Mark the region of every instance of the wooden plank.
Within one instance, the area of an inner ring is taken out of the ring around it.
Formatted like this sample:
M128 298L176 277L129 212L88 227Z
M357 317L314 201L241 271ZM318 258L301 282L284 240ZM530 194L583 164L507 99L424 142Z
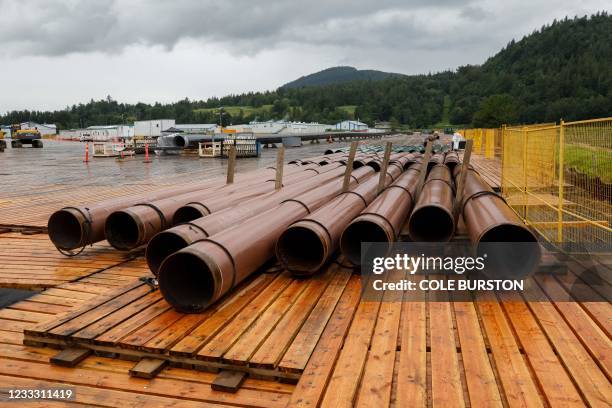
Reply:
M310 283L283 317L249 361L249 365L258 367L275 368L285 352L292 343L293 340L317 303L329 284L339 279L345 281L349 279L346 273L337 272L335 276L331 274L331 268L328 268L327 273L320 274L310 279ZM317 343L313 339L313 347Z
M503 406L502 400L491 364L489 359L481 330L475 308L472 302L454 302L453 305L455 313L455 318L461 350L462 358L470 401L470 405L476 407L499 407Z
M137 364L130 368L129 373L130 376L135 377L151 379L157 376L162 369L167 365L168 361L164 359L142 358Z
M234 294L228 302L224 302L222 307L213 315L197 327L174 346L170 349L170 354L180 356L190 356L196 352L213 336L226 324L233 320L238 313L253 299L257 297L265 287L272 283L274 279L285 279L273 274L262 274L247 286Z
M461 378L453 328L451 310L451 306L449 302L429 301L429 324L431 353L432 389L432 403L433 407L461 407L465 406L461 382Z
M550 406L583 406L584 404L574 384L556 355L534 317L520 297L516 296L501 295L502 304L516 333L517 339L524 350L530 364L533 369L543 393Z
M607 406L612 399L612 391L609 381L596 364L559 313L537 286L533 284L525 294L529 300L528 306L537 319L570 375L580 390L583 396L591 406ZM539 301L530 301L533 299L542 299Z
M219 340L213 339L209 347L214 347L215 352L211 354L206 354L206 358L218 358L223 356L223 361L235 364L246 364L248 360L265 340L270 332L273 330L284 315L299 297L309 284L308 280L295 280L289 285L245 332L224 352L222 348L214 346L215 342L227 337L220 337Z
M33 332L46 332L87 312L95 307L103 304L113 299L113 296L119 296L134 288L136 288L142 285L142 283L134 283L120 289L107 297L98 297L94 295L90 296L88 301L83 303L78 309L69 311L62 315L59 315L51 321L37 326L30 333L26 332L26 334L36 334ZM47 294L51 293L61 295L61 296L70 298L73 294L69 291L62 289L51 289L45 292Z
M521 354L513 334L500 306L494 297L489 294L478 297L476 302L491 349L498 376L501 381L505 396L509 405L532 407L539 407L543 406L537 387L532 379L528 368Z
M296 386L289 403L290 407L315 407L319 406L323 394L326 389L343 342L350 325L356 308L359 302L361 287L359 277L352 275L329 321L322 334L320 339L309 360L307 365Z
M117 309L145 295L151 291L148 285L142 284L100 305L90 309L79 315L45 332L50 337L62 338L71 335L86 326L95 322L111 313Z
M232 321L228 323L196 354L197 358L207 360L218 361L223 353L231 347L234 343L244 332L267 308L282 292L292 281L287 275L283 274L268 286L243 309L237 315Z
M36 363L29 361L23 361L1 358L0 363L0 375L69 383L67 384L87 386L95 384L97 388L133 392L141 394L146 393L173 398L196 400L201 402L273 408L283 408L288 404L289 396L283 393L245 389L244 388L235 394L215 392L208 387L203 387L188 381L157 377L153 381L134 377L127 377L124 373L106 372L102 373L98 370L79 367L75 369Z
M54 356L50 358L50 363L53 364L66 367L74 367L88 356L91 354L91 350L79 348L69 348L63 350Z
M357 406L364 407L382 407L389 406L390 402L399 328L402 308L402 298L392 291L387 291L384 295L379 311L374 332L371 341L371 349L368 355L360 388L357 397ZM399 281L400 276L394 275L393 281Z
M247 376L245 372L238 371L222 370L216 377L211 385L212 390L233 393L235 393L239 390Z
M335 276L300 329L297 335L282 358L278 366L281 371L294 372L302 372L306 365L338 302L349 280L351 273L348 269L340 268L337 264L333 264L330 268Z
M400 332L400 339L401 349L399 357L396 382L397 397L396 406L401 407L427 407L427 384L426 369L427 365L426 332L427 328L426 305L425 301L416 301L408 300L403 303L402 318L402 326Z
M590 317L581 307L580 304L572 300L570 296L563 288L553 276L537 276L535 279L548 296L552 299L557 310L564 316L565 320L593 358L598 364L608 378L612 378L612 361L607 357L612 349L612 341Z
M376 300L363 301L359 304L349 331L332 376L323 399L323 405L340 405L349 406L354 403L363 372L376 321L381 304L380 299Z

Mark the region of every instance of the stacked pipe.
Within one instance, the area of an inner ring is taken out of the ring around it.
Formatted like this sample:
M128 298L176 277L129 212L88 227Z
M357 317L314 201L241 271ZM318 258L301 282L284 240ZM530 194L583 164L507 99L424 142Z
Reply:
M274 246L281 233L294 222L313 212L342 192L343 180L337 180L293 198L286 200L276 207L182 249L167 257L160 266L158 276L161 291L165 299L179 311L190 313L200 312L232 289L274 256ZM354 191L356 183L352 182L350 189ZM374 173L370 167L365 170Z
M441 164L436 164L430 171L418 197L416 205L408 221L408 231L412 241L438 242L445 242L451 239L455 230L455 220L453 212L454 200L454 191L453 182L449 168L445 165Z
M300 276L310 276L317 272L328 261L339 246L340 236L346 226L377 197L379 180L375 178L371 178L353 190L343 193L316 211L292 224L280 235L276 247L277 258L292 274ZM389 166L385 181L385 185L389 184L401 174L402 170L394 166Z
M104 240L105 236L105 224L110 214L142 203L148 203L198 191L205 191L211 192L224 186L226 181L219 178L162 190L150 193L115 198L88 205L65 207L53 213L48 220L48 232L51 240L59 251L69 251ZM275 170L274 166L263 169L257 170L247 174L237 176L235 185L242 183L248 183L254 180L273 177ZM285 174L291 174L295 172L304 170L306 166L290 165L286 167Z
M390 244L396 241L399 235L401 227L413 208L420 171L420 163L415 163L410 165L404 173L399 176L395 182L382 191L378 197L356 218L343 230L340 240L340 247L344 256L354 265L361 265L361 242L377 242Z
M533 269L539 262L541 254L537 239L530 229L522 222L518 216L505 202L500 196L495 193L473 168L469 167L466 174L464 190L460 205L460 210L466 225L471 242L477 247L477 251L483 252L483 244L490 243L511 242L528 244L520 247L522 253L513 253L511 246L505 246L490 257L502 273L512 273L511 266L515 266L517 261L521 262L523 267L527 270ZM457 165L454 170L454 177L458 181L463 165ZM488 250L495 250L495 246L489 246Z
M157 233L178 223L198 218L248 199L273 191L275 180L270 178L273 174L264 174L261 179L252 179L243 183L231 184L215 190L213 195L209 189L192 192L151 202L144 202L128 208L113 212L106 221L105 226L106 237L110 244L117 249L126 250L135 248L146 243ZM318 170L308 166L297 168L303 171L291 172L285 180L287 184L300 181L318 175Z
M149 267L153 273L157 275L161 264L168 256L193 243L218 233L279 205L284 201L317 188L328 189L327 184L344 173L346 166L342 166L312 178L271 193L244 202L239 206L232 207L171 228L158 234L149 242L146 252L146 259ZM352 172L351 178L357 183L374 173L371 167L363 167Z

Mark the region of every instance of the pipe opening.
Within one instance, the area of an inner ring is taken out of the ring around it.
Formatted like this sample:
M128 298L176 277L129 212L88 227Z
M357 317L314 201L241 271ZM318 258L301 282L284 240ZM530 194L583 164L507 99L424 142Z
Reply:
M379 225L375 223L367 221L356 221L348 226L342 235L340 244L343 255L354 265L361 265L361 252L362 242L384 242L389 243L389 238L383 228Z
M523 278L534 271L539 264L541 255L540 246L535 236L526 228L519 225L509 224L500 224L490 229L483 234L478 244L478 252L480 256L486 253L487 257L487 269L491 271L496 277L503 278ZM511 245L501 245L495 243L510 243L514 243Z
M187 204L186 206L180 207L175 213L173 217L173 225L177 225L183 223L189 222L205 216L205 214L203 214L196 208Z
M307 228L298 226L294 226L283 232L277 243L277 255L280 261L288 270L298 272L302 271L309 272L315 272L321 267L325 257L325 250L320 238L315 232Z
M113 213L107 218L105 226L105 233L107 241L115 248L121 250L128 250L134 248L140 244L140 237L138 225L132 216L123 211L118 211Z
M164 261L160 268L158 277L161 291L165 299L176 309L181 312L188 313L197 313L202 311L212 303L214 291L214 279L211 271L208 265L200 258L190 253L175 253Z
M175 144L179 147L185 147L186 143L186 139L182 136L178 135L174 137L174 144Z
M176 234L169 232L161 232L152 238L147 246L145 258L150 269L155 275L158 275L160 266L165 259L174 253L188 246L188 244L183 238Z
M61 249L68 250L75 249L85 244L84 241L83 230L77 216L67 210L59 210L52 214L48 222L48 231L49 237L54 244Z
M330 149L326 149L328 150L325 150L324 154L326 155L330 154L334 154L335 153L334 150Z
M372 167L376 172L379 172L381 169L381 163L378 161L375 160L368 162L367 165L368 166Z
M432 242L444 242L448 241L452 238L454 231L454 219L445 211L439 207L428 205L415 210L412 214L409 221L409 234L413 241Z
M363 161L359 160L354 160L353 163L353 169L357 169L364 166L364 165ZM348 163L348 160L347 161Z

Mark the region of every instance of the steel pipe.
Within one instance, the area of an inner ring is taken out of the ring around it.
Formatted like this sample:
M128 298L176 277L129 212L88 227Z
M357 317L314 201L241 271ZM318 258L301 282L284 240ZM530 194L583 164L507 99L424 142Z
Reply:
M499 277L522 277L536 268L540 261L541 251L536 236L521 220L518 216L505 202L500 196L495 193L473 168L468 168L465 181L464 191L461 203L461 213L465 222L471 242L475 244L478 254L488 254L488 267ZM459 177L462 166L460 165L454 169L455 178ZM507 242L518 243L517 245L506 245L500 246L490 243L509 243Z
M107 219L105 225L105 233L107 241L115 248L121 250L129 250L145 244L156 234L179 223L195 219L237 204L241 202L275 190L274 180L275 170L271 169L263 173L261 178L254 178L247 181L227 185L214 190L203 190L166 198L155 201L140 203L134 206L114 212ZM318 170L306 166L302 166L303 171L288 171L289 175L285 179L285 183L290 183L318 175Z
M288 225L314 211L340 193L343 186L343 180L339 179L292 199L288 199L278 206L201 241L193 244L167 257L162 263L159 269L158 279L162 295L176 310L187 313L199 313L220 298L273 257L275 242ZM355 189L354 181L350 188Z
M397 240L402 226L414 206L420 170L420 165L414 162L404 173L399 176L395 182L383 190L377 198L356 218L343 230L340 240L340 246L342 253L348 261L355 265L361 265L361 242L375 242L391 244Z
M59 251L69 251L104 240L105 236L105 226L107 218L113 213L143 203L148 203L167 198L202 190L214 188L222 188L225 184L225 180L221 178L217 178L197 183L192 183L181 186L143 194L115 198L88 205L65 207L53 213L50 217L47 224L49 237ZM236 184L261 177L272 177L275 172L275 167L269 167L244 174L236 175ZM296 166L288 166L285 170L287 174L304 170L304 167Z
M454 192L453 182L450 171L447 166L440 164L436 164L430 171L424 184L408 222L408 230L410 238L414 241L437 242L445 242L451 239L455 230L455 220L453 214Z
M146 254L147 265L154 274L158 273L159 267L164 259L173 253L197 241L213 235L231 227L245 220L265 212L287 200L298 196L315 188L328 189L326 184L343 175L345 166L334 169L334 170L286 187L272 193L244 202L239 206L235 206L169 229L161 232L152 238L147 247ZM352 172L352 177L355 182L361 182L367 177L373 174L373 170L368 167L363 167Z
M375 177L369 179L350 192L343 193L316 211L292 224L281 234L276 245L276 251L277 259L293 274L299 276L309 276L319 271L337 249L339 245L340 236L346 226L377 197L379 179ZM397 167L391 166L388 170L385 186L391 183L402 173Z

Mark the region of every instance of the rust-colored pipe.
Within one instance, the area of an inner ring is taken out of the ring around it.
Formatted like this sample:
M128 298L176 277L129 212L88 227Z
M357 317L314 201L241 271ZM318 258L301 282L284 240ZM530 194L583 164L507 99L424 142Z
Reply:
M428 165L428 169L430 170L435 166L440 164L444 164L445 154L443 153L434 153L430 158Z
M452 180L450 171L447 166L440 164L436 164L430 171L424 184L408 222L408 231L412 241L438 242L445 242L451 239L455 230L455 222L453 214L454 193Z
M467 173L461 207L471 241L476 244L483 242L537 242L537 238L500 196L496 194L474 169L469 168ZM462 165L455 167L455 178L459 177Z
M141 203L155 201L200 190L224 187L225 179L221 177L205 181L148 193L115 198L88 205L65 207L53 213L48 220L48 231L49 237L55 246L61 251L70 251L105 239L105 224L108 217L112 213ZM236 176L236 184L263 177L274 177L275 167L269 167ZM298 171L304 171L304 166L286 166L285 174L291 174Z
M500 277L518 277L534 270L540 262L541 253L537 238L500 196L496 194L474 169L468 167L461 207L461 212L469 234L471 242L475 244L479 254L488 254L487 266ZM461 171L462 165L455 167L454 175L457 180ZM520 244L499 246L491 243L507 243L510 242Z
M274 190L274 184L266 183L261 185L252 187L252 191L246 190L227 196L206 197L189 201L176 210L173 217L173 225L192 221L223 209L242 201L247 200L255 196L267 193ZM340 163L332 163L332 164L314 168L309 168L302 172L293 174L283 179L283 184L288 185L337 169ZM273 179L268 181L274 182Z
M158 234L152 238L147 247L146 258L149 268L154 274L158 273L159 267L164 259L173 253L198 241L213 235L277 206L284 201L298 196L315 188L328 189L326 184L343 175L346 166L342 166L331 171L289 186L285 187L278 191L244 202L239 206L235 206L169 229ZM360 182L374 173L372 168L364 167L353 171L351 176L355 182Z
M379 181L377 177L369 179L352 191L342 194L310 215L301 219L290 226L281 234L276 245L276 251L277 259L293 274L299 276L310 276L317 272L331 257L338 247L341 234L347 225L376 198ZM389 184L401 174L401 170L390 166L385 185Z
M459 156L458 156L457 152L452 151L447 153L444 160L444 164L448 166L450 168L451 172L452 173L456 165L458 165L460 162Z
M264 173L261 179L254 178L244 182L227 185L213 191L209 190L202 190L150 202L140 203L134 206L114 212L107 218L105 225L105 233L107 241L115 248L121 250L130 250L146 243L157 233L171 227L177 223L200 217L274 190L274 179L270 179L273 170L268 174ZM317 175L320 167L310 168L303 166L304 171L291 172L285 179L285 183L291 183ZM185 206L188 202L192 205Z
M167 257L160 266L158 277L161 294L176 310L187 313L199 313L220 298L273 257L275 243L282 231L293 222L312 212L337 195L343 187L343 180L339 179L292 199L284 201L281 205L212 236L182 249Z
M378 242L390 244L396 241L399 235L402 225L412 210L414 205L420 170L420 165L415 163L410 166L404 173L399 176L395 182L382 191L378 197L356 218L344 229L340 239L340 249L349 262L355 265L361 265L361 242Z

